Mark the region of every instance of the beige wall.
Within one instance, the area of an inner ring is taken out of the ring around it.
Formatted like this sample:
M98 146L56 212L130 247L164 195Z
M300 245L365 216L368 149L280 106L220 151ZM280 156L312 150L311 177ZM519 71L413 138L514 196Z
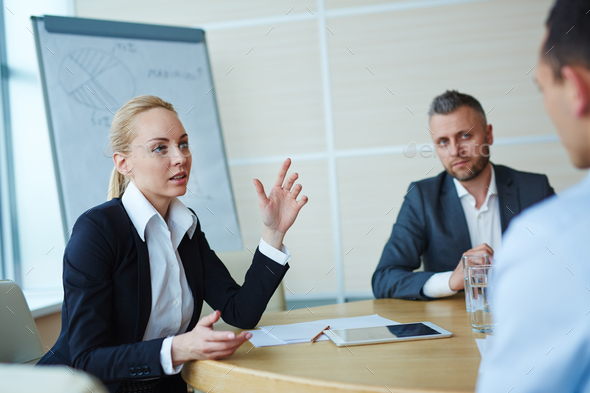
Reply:
M429 142L426 113L432 97L451 87L474 95L481 101L494 128L496 140L492 161L524 170L547 173L557 192L564 189L584 176L572 168L543 109L541 96L531 80L550 0L440 1L438 7L423 7L424 2L406 1L329 0L284 2L275 0L239 1L170 0L166 2L151 0L76 0L77 16L84 17L200 27L206 30L234 192L245 244L252 249L257 245L261 228L257 204L251 178L258 177L269 186L282 158L291 156L310 201L285 240L294 257L285 281L287 298L328 297L370 293L370 278L397 215L409 182L437 174L442 168L437 158L405 157L402 153L405 144ZM242 263L248 264L248 252Z

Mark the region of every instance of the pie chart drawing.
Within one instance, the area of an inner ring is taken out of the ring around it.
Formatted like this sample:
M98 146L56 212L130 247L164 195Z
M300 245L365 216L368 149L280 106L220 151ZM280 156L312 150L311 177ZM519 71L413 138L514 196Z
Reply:
M64 59L60 68L59 75L60 84L69 97L80 104L93 109L115 112L128 100L134 96L135 88L135 81L133 75L123 62L116 57L104 51L94 48L83 48L71 52Z

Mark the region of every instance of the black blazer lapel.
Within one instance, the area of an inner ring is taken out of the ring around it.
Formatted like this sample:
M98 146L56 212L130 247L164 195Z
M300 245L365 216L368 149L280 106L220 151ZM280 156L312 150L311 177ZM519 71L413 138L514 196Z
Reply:
M498 192L500 213L502 232L503 234L505 232L511 219L521 211L518 196L518 189L514 183L509 173L505 169L504 167L494 165L494 169L496 180L496 184Z
M133 224L131 224L131 230L133 234L134 240L138 255L138 304L138 312L136 332L136 341L142 341L151 312L152 301L151 286L151 278L149 256L147 245L147 243L141 240Z
M136 341L142 341L145 333L151 312L152 299L151 286L151 278L149 256L148 250L146 242L142 241L124 206L121 198L117 198L119 204L127 220L129 227L137 253L137 283L138 293L137 304L137 320L135 336Z
M462 253L472 248L470 236L464 212L454 184L453 179L450 175L445 174L445 178L443 181L440 199L445 222L449 223L449 226L454 234L454 239L456 240L458 249L462 250L461 253Z

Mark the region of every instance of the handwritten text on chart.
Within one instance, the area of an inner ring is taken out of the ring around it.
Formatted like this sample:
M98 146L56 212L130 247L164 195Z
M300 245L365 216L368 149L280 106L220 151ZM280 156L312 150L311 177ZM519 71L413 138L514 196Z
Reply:
M117 43L112 49L111 53L119 52L136 53L136 49L133 43Z
M173 79L192 80L196 80L201 74L201 68L197 69L196 72L191 72L175 70L169 70L158 68L152 68L148 70L147 78L166 79Z

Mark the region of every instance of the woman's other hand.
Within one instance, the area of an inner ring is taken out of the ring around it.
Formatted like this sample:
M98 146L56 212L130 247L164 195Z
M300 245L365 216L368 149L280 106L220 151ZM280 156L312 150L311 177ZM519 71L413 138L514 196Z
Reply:
M204 317L200 320L192 331L174 337L172 343L172 362L174 367L191 360L212 360L231 356L243 343L251 338L252 334L248 332L243 332L236 336L234 332L224 331L214 331L213 324L219 320L221 314L219 310L213 313Z
M265 242L278 249L281 250L284 236L287 231L293 224L300 210L308 201L308 197L303 194L299 200L296 200L303 188L300 184L293 185L298 176L297 172L292 174L284 181L291 163L291 159L286 159L283 163L271 190L267 197L262 184L257 178L253 180L258 196L262 219L264 225L262 237Z

